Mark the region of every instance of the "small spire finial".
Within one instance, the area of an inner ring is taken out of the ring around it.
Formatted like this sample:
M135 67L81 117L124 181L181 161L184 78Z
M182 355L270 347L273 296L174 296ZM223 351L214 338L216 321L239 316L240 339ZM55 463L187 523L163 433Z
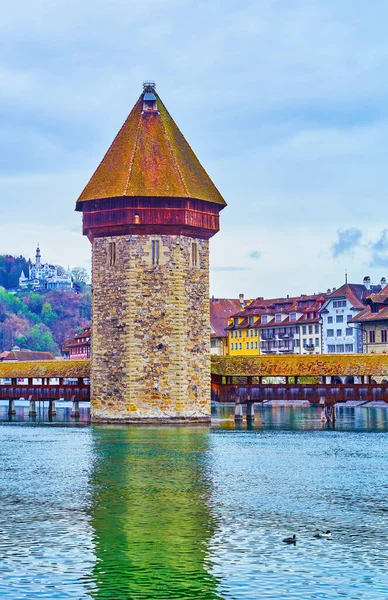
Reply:
M345 284L349 283L348 282L348 277L347 270L345 270Z
M143 80L143 92L154 92L156 86L154 81L149 80L145 80L144 82Z

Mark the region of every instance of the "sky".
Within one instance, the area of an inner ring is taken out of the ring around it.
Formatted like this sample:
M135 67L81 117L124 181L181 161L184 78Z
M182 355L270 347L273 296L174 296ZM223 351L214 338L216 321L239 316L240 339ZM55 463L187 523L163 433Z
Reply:
M242 2L231 0L21 0L3 5L0 28L0 252L33 257L39 241L44 262L90 268L90 243L81 234L81 216L73 210L77 199L140 94L143 80L154 79L159 95L229 205L221 212L221 231L211 240L211 293L218 297L270 297L315 293L342 285L347 271L349 282L358 283L368 274L375 283L388 274L388 220L386 213L388 190L388 43L386 39L388 3L384 0L367 3L357 0L258 0Z

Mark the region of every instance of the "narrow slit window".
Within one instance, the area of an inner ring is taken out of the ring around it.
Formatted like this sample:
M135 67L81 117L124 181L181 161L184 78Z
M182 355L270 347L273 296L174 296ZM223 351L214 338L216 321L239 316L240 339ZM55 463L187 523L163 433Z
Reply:
M159 241L157 240L152 240L152 264L154 265L158 265L159 263Z
M192 245L192 263L193 267L197 267L198 265L198 248L197 243L193 242Z
M109 264L110 266L114 266L116 263L116 243L114 242L110 242L109 245L109 252L108 250L109 256Z

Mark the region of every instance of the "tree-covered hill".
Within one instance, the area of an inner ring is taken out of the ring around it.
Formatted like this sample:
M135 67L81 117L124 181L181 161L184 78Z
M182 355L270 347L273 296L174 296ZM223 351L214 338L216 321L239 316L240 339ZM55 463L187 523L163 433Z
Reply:
M0 286L6 289L15 289L19 284L19 278L22 272L22 270L27 277L28 275L29 262L22 256L16 257L9 255L0 255Z
M13 294L0 287L0 352L11 349L13 345L39 351L49 351L59 355L61 345L65 338L73 336L83 328L90 324L91 298L91 291L89 287L83 285L80 294L69 291L46 291L38 292L26 291Z

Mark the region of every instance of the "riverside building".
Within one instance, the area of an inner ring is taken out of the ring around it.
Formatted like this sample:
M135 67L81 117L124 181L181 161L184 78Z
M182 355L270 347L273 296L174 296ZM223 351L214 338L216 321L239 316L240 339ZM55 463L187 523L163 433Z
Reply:
M239 355L264 354L321 354L321 327L319 315L319 311L326 299L326 294L315 294L284 298L270 299L258 298L230 318L228 328L228 334L229 354L233 356Z
M366 299L364 309L356 316L352 319L351 324L359 327L360 329L362 344L362 352L368 354L384 354L388 353L388 288L385 279L381 279L381 284L383 288L380 292L371 294Z
M139 99L77 202L76 210L83 212L83 231L92 244L92 279L91 416L93 421L155 421L196 422L210 420L209 240L219 229L219 212L227 205L210 179L156 92L154 83L146 81Z
M360 312L364 310L366 298L372 293L376 293L381 291L381 285L372 285L369 277L365 277L362 284L349 284L347 282L338 289L334 289L327 299L320 312L322 323L322 345L323 353L361 353L363 350L362 335L362 331L355 318Z

